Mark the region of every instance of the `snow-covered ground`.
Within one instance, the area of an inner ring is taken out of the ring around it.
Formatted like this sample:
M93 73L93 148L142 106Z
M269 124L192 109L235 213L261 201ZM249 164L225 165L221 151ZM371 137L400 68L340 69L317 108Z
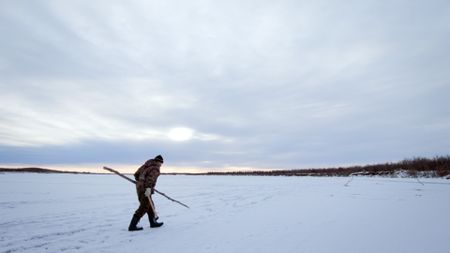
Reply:
M450 181L442 179L423 179L424 186L414 179L397 179L356 177L345 187L350 178L226 176L161 176L157 185L159 190L189 205L192 209L187 209L158 195L154 197L161 220L166 223L162 228L149 229L146 216L139 223L146 228L139 232L128 232L127 227L134 211L138 205L134 185L114 175L24 174L7 173L0 175L0 252L181 252L185 253L194 252L310 252L314 253L329 252L384 252L408 252L450 252Z

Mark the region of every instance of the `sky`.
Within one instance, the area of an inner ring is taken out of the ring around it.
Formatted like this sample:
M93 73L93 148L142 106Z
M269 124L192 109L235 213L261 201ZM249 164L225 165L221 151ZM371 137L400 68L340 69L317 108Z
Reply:
M122 165L137 166L160 153L165 157L165 166L172 168L204 168L210 170L229 168L303 168L398 161L405 158L449 155L450 144L450 1L250 1L246 0L214 1L203 0L181 1L30 1L0 1L0 165L48 165L81 166Z

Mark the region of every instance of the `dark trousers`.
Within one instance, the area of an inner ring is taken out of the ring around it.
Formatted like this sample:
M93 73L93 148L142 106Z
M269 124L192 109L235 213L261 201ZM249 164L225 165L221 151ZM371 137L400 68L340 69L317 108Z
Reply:
M135 212L135 216L136 215L140 218L141 218L147 213L149 217L149 219L154 220L155 216L154 212L150 204L148 197L146 197L143 191L139 191L138 189L137 194L140 204L138 208Z

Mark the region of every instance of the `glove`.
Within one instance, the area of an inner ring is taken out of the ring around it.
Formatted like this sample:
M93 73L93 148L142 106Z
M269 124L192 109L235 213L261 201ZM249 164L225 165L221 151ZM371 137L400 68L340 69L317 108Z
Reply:
M147 197L151 197L150 196L152 192L152 189L150 188L146 188L145 193L144 191L144 195Z

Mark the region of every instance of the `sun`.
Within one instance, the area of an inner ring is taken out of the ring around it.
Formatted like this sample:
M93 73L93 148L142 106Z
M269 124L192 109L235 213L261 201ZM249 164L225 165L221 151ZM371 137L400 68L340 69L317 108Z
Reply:
M184 127L176 127L169 130L168 137L173 141L179 141L177 142L186 141L192 139L194 131L192 129Z

